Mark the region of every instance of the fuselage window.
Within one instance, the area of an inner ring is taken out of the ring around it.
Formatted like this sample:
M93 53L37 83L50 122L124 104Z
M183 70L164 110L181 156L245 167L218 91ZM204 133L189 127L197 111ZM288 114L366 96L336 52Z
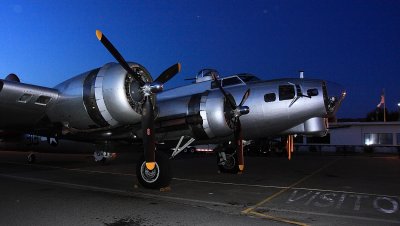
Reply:
M314 89L316 88L312 89L308 89L307 91L307 95L310 97L314 96L318 96L319 92L318 93L318 89Z
M295 96L295 89L293 85L280 85L279 88L279 100L290 100L294 98Z
M264 101L267 102L274 102L276 99L276 94L274 93L267 93L269 94L265 94L264 97Z

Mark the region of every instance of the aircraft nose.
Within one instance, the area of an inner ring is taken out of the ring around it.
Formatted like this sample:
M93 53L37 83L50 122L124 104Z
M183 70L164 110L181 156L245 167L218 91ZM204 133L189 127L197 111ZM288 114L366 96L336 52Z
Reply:
M326 81L323 85L324 99L326 109L328 116L329 117L334 116L339 108L342 102L346 95L346 91L343 86L333 82Z

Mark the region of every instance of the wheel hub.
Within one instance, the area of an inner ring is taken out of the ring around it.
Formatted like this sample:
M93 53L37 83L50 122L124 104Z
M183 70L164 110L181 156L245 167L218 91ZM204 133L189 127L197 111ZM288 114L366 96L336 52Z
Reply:
M233 155L231 154L229 154L225 157L227 157L225 163L224 165L223 163L223 167L227 169L233 169L235 166L235 159Z
M159 166L156 162L155 167L153 170L148 170L145 164L145 162L143 162L141 166L140 171L142 177L145 182L150 183L154 183L158 178L160 174Z

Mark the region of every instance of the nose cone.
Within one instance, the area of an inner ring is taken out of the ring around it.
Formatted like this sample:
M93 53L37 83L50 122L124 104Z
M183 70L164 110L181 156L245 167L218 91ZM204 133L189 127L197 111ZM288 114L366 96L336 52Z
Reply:
M346 95L346 92L343 86L333 82L325 82L323 86L324 95L324 99L326 110L329 118L335 115L339 108L342 102Z

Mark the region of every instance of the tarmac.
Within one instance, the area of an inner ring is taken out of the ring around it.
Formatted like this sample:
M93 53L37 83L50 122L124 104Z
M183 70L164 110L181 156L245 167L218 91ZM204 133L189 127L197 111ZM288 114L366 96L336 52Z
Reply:
M135 174L135 164L138 154L120 154L116 160L104 165L93 162L93 156L81 154L70 155L62 154L37 154L37 164L26 164L26 153L20 152L0 151L0 225L110 225L114 226L127 225L400 225L400 158L396 155L326 155L319 153L293 155L290 161L283 157L275 156L260 157L252 156L245 156L245 172L238 175L223 174L218 172L215 155L195 154L182 154L171 161L174 174L170 187L159 190L150 190L143 188L138 184Z

